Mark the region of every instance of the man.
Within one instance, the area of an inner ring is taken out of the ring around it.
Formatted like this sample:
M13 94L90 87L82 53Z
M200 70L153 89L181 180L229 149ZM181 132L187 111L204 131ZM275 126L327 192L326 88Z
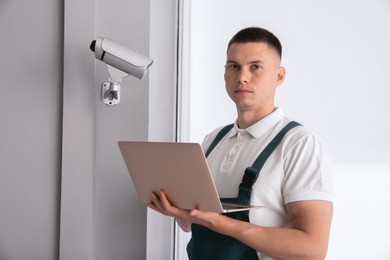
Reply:
M283 83L285 76L285 70L281 65L282 48L278 39L270 32L262 28L250 27L242 30L235 35L228 44L224 78L227 92L237 107L237 118L233 127L224 135L217 137L222 128L217 129L204 138L203 147L220 197L249 202L254 205L264 205L265 208L228 215L202 211L195 209L190 211L177 208L170 204L163 190L158 194L151 194L151 201L149 207L167 216L174 216L184 231L192 231L192 238L187 248L190 259L322 259L326 256L333 211L333 190L330 166L330 161L320 141L304 127L297 124L285 117L281 109L274 106L275 89ZM270 142L278 137L280 143ZM263 160L260 167L257 162Z

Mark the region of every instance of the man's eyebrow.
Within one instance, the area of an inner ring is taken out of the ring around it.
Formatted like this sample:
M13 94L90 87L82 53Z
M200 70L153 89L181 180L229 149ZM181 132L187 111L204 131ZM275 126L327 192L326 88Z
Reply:
M249 64L263 64L264 62L260 60L253 60L255 61L250 61Z
M263 64L264 62L260 60L254 60L247 63L248 64ZM236 61L232 60L227 60L226 63L231 63L240 64Z
M227 60L226 63L234 63L238 64L239 63L233 60Z

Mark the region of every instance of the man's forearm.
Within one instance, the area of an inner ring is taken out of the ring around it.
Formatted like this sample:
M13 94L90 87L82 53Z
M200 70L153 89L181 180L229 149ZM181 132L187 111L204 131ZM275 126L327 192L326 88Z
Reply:
M184 220L179 218L175 218L176 221L180 227L184 232L191 232L191 224L193 224L189 221Z
M324 259L327 251L327 243L324 245L301 230L289 228L270 228L258 226L254 224L233 219L222 215L210 228L215 231L234 238L253 248L257 251L261 252L266 255L279 259Z

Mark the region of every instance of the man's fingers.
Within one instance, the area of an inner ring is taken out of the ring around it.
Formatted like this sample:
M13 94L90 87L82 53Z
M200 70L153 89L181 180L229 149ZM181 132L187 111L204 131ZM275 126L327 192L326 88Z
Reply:
M171 204L167 198L164 191L160 191L159 194L159 199L161 203L164 208L165 209L169 209L171 205Z
M174 207L172 207L168 199L163 191L158 192L160 193L151 193L150 198L151 200L149 204L147 205L151 208L165 215L172 216L173 216L173 211Z
M158 193L154 193L150 194L151 202L147 205L154 210L159 212L162 214L169 216L176 217L174 218L187 219L187 221L190 217L189 214L189 210L186 210L177 208L170 203L169 199L166 195L164 191L159 191Z

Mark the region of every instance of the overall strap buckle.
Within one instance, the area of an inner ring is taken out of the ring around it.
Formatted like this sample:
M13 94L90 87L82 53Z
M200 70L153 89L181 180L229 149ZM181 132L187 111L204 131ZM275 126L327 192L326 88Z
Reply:
M240 185L240 188L242 188L250 192L252 191L252 187L255 182L256 182L258 175L258 170L252 167L247 167L245 170L244 175L242 181Z

